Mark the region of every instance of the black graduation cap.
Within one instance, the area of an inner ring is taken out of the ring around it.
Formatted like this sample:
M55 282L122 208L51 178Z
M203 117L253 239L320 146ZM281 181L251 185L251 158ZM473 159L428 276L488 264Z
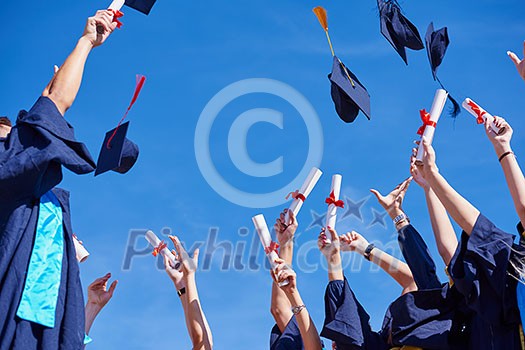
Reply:
M420 50L424 49L424 45L416 26L407 19L402 13L398 3L394 0L377 0L378 6L380 13L381 32L383 35L391 44L401 57L406 64L408 64L405 47L414 50Z
M356 76L341 62L337 56L333 56L333 65L331 74L327 75L331 83L331 94L337 113L344 122L349 123L354 121L361 110L369 120L371 116L370 103L370 97L365 87L360 82Z
M138 158L139 152L138 146L126 137L129 125L129 121L107 132L100 152L95 173L95 176L111 170L123 174L129 171L133 166Z
M152 8L156 1L157 0L125 0L125 5L147 15L149 14Z
M437 80L437 69L441 64L450 43L447 26L436 31L432 22L431 22L427 30L426 36L426 40L427 52L431 67L434 80Z
M126 137L129 126L129 122L122 124L132 107L136 101L145 82L146 77L142 75L137 75L135 91L130 103L124 115L119 122L117 127L107 132L98 158L95 176L106 172L110 170L123 174L129 171L133 166L138 158L139 152L138 146Z

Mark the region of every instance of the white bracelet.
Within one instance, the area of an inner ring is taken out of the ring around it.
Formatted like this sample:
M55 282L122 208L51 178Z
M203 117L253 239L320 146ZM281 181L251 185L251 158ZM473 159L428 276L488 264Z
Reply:
M303 303L303 305L292 307L291 310L294 315L298 315L302 310L306 308L306 307Z

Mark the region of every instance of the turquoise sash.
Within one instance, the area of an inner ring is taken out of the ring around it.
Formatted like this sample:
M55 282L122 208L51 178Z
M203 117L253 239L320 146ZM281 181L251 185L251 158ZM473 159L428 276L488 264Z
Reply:
M62 262L64 251L62 207L55 195L50 190L40 198L39 212L34 245L32 251L22 297L16 315L22 319L52 328L55 326L55 316L61 278Z

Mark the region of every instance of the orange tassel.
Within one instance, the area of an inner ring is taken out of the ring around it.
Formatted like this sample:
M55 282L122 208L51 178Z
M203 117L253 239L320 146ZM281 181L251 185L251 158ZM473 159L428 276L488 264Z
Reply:
M319 6L313 9L313 11L318 19L321 25L325 31L328 31L327 12L323 7Z

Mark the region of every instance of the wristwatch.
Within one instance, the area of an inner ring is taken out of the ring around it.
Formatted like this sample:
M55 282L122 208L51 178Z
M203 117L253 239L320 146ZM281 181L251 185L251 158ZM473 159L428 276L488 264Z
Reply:
M372 251L375 247L376 246L372 243L370 243L365 250L363 255L366 260L370 261L370 256Z
M177 293L179 297L180 297L186 293L186 288L184 287L179 290L177 290Z
M303 303L303 305L292 307L291 310L294 315L298 315L302 310L306 308L306 307Z
M394 227L395 226L396 226L401 222L404 220L406 220L409 224L410 222L410 220L408 216L407 216L403 213L399 214L401 215L396 216L393 220Z

